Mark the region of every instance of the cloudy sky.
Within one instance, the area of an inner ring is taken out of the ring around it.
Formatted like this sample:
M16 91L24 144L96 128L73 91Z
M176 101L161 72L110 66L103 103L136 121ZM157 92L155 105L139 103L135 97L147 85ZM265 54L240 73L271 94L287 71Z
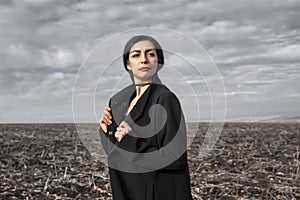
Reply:
M206 1L189 0L181 1L159 0L155 1L137 0L93 0L62 0L2 0L0 4L0 108L0 122L73 122L77 112L84 116L86 112L91 112L72 100L72 95L75 79L85 85L85 92L94 95L91 101L75 96L77 100L93 106L95 119L87 117L89 122L97 121L103 106L107 103L107 99L116 89L124 85L128 77L119 72L123 67L120 59L113 60L111 64L119 68L108 67L105 76L99 81L98 71L92 71L96 65L101 72L105 70L98 65L112 52L122 51L121 47L115 51L113 47L125 45L121 41L113 40L116 44L98 57L98 64L93 61L97 60L90 56L92 50L108 38L121 32L144 27L155 27L177 31L192 39L203 46L219 70L206 75L207 80L220 79L224 84L224 92L226 96L226 120L243 119L295 118L300 116L300 23L300 1L292 0L248 1L218 0ZM198 83L199 87L193 90L200 101L201 118L191 117L187 119L211 119L210 107L211 99L207 98L207 91L200 85L206 82L186 64L181 65L189 83ZM192 109L187 99L188 94L180 93L180 91L188 91L174 85L170 77L176 77L175 69L180 60L169 53L168 57L169 63L161 74L162 78L180 98L187 115ZM77 75L82 64L88 72L82 79ZM223 98L215 102L214 112L221 110ZM201 56L193 51L188 59L197 60ZM88 88L90 82L96 82L96 88ZM162 32L160 42L164 43ZM187 50L183 43L177 43ZM125 41L130 38L122 37ZM89 57L90 61L83 62ZM161 35L156 32L156 37Z

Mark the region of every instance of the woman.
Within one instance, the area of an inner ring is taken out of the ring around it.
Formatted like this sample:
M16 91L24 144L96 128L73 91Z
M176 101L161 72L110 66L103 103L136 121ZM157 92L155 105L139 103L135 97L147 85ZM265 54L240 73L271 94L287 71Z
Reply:
M187 161L186 142L186 131L184 117L178 99L166 86L162 85L157 73L162 67L164 63L164 56L160 45L155 39L149 36L140 35L132 38L128 41L124 48L123 61L125 68L130 74L133 84L125 88L113 96L109 102L109 106L105 107L103 114L99 122L101 128L99 129L101 137L102 144L108 156L110 178L113 197L116 200L192 200L190 188L190 179Z

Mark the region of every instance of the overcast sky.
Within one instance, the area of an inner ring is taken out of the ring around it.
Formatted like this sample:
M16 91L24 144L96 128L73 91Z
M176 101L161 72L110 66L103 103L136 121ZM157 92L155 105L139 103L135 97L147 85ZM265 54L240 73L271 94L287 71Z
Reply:
M207 79L212 79L217 76L222 78L226 96L226 120L241 119L293 118L300 116L300 22L300 1L283 1L279 0L259 1L250 0L244 1L222 0L203 1L191 0L180 1L159 0L155 1L137 0L114 1L110 0L88 0L84 1L66 0L2 0L0 4L0 58L1 62L0 71L0 122L73 122L72 93L76 75L84 60L95 47L106 39L120 32L143 27L159 27L180 32L193 39L205 48L218 68L220 75L213 74ZM102 86L108 90L95 93L96 109L95 123L101 113L102 107L107 103L109 95L114 91L114 83L118 80L121 86L120 79L128 80L128 77L116 73L123 69L122 60L118 59L113 63L119 70L111 69L111 76L107 76ZM182 89L171 84L170 87L180 98L187 114L191 108L184 98L184 94L179 94ZM163 81L168 82L168 76L173 72L172 65L172 55L169 55L169 63L161 74ZM190 82L204 83L197 74L192 72L187 75ZM210 113L203 108L201 115L202 120L211 118ZM201 105L209 109L210 100L202 97ZM205 96L200 89L196 91L196 96ZM96 74L95 78L86 79L87 82L98 81ZM191 54L190 60L197 60L197 55ZM185 71L192 69L186 65ZM95 92L95 88L91 88L91 92Z

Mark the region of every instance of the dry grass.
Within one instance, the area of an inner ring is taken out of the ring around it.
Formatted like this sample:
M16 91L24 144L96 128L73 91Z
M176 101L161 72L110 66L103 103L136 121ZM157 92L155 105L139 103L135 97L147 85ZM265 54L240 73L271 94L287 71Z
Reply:
M199 147L202 143L207 129L208 124L202 123L199 126L198 134L188 152L192 186L192 192L194 199L300 199L300 123L227 123L218 142L212 152L203 158L199 157ZM1 152L0 161L0 199L111 199L107 168L97 161L93 159L80 140L73 124L37 124L25 125L12 124L8 125L0 125L0 148Z

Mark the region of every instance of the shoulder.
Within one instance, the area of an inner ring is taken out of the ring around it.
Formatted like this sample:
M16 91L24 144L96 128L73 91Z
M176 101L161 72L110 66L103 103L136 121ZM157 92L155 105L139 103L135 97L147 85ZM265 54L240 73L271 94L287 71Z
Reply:
M152 87L152 94L156 96L157 100L160 102L175 102L173 101L179 102L178 98L177 97L167 86L159 84L153 84Z
M155 85L154 88L155 90L156 91L151 94L155 95L154 99L155 97L154 103L163 106L170 117L169 119L179 119L180 116L182 112L182 110L180 102L176 95L170 89L163 85Z

